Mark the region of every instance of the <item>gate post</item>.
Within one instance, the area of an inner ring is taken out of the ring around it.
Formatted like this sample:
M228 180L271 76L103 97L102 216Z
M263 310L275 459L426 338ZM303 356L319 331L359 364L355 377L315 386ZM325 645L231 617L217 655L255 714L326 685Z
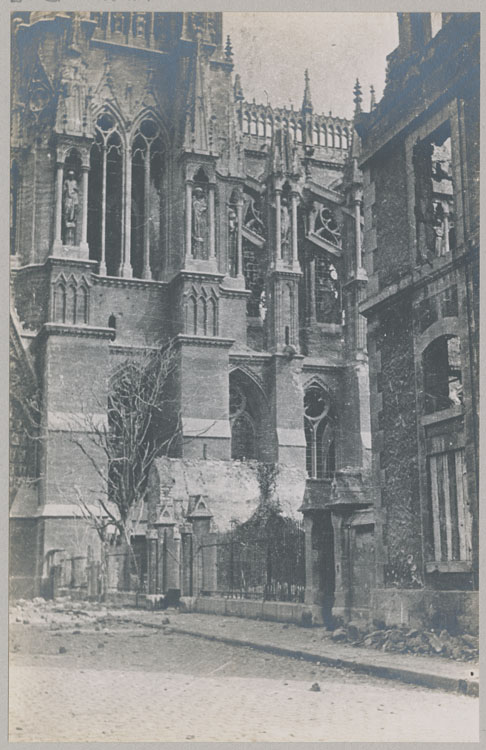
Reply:
M175 589L180 590L181 586L181 536L173 515L168 512L160 515L155 525L158 537L156 541L158 549L157 580L156 593L166 593L170 589Z
M189 511L187 515L188 520L192 523L194 540L193 555L193 596L198 596L201 591L208 590L215 590L215 552L211 552L216 547L205 547L204 543L209 535L211 522L213 515L209 509L208 504L208 497L202 495L190 496Z
M313 519L311 515L305 512L304 517L305 549L305 596L304 600L305 604L310 605L314 604L313 557L312 531L313 527Z
M149 594L154 594L158 593L157 559L158 545L158 537L156 529L149 529L146 534L147 540L147 550L148 554L147 569L147 589Z

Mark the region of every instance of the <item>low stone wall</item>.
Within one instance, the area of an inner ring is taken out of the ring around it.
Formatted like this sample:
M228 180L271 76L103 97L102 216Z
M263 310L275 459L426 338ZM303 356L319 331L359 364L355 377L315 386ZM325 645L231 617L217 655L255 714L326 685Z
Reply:
M237 599L214 597L181 597L181 607L184 611L256 619L270 620L280 622L288 622L302 625L323 624L322 609L314 605L310 606L302 603L298 603Z
M399 625L406 625L419 628L432 628L439 631L445 629L452 634L463 633L478 634L479 624L479 600L477 591L461 591L455 590L445 591L429 590L425 589L415 590L385 588L372 590L371 612L373 620L383 622L386 626Z

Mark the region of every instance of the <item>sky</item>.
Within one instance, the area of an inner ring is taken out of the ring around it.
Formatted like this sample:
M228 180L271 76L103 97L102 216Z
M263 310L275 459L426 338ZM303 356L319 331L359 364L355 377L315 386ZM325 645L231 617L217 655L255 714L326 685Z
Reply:
M364 111L369 110L370 84L374 85L378 101L381 97L385 80L386 56L398 45L398 25L395 13L319 12L224 12L223 17L223 34L230 35L234 54L235 72L240 74L245 99L277 106L289 106L292 102L295 109L301 108L304 89L304 70L308 67L314 112L351 118L353 113L353 89L357 76L362 86Z

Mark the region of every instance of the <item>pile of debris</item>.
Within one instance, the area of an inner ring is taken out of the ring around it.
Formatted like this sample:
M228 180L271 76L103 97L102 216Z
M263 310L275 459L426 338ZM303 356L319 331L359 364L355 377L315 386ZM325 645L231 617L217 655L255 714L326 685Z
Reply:
M430 655L436 655L462 661L477 661L479 654L479 637L470 634L452 635L444 629L438 633L433 630L423 630L406 626L376 629L370 632L360 623L349 622L346 626L337 628L332 634L332 639L336 641L346 641L353 645L377 649L387 652L408 653Z

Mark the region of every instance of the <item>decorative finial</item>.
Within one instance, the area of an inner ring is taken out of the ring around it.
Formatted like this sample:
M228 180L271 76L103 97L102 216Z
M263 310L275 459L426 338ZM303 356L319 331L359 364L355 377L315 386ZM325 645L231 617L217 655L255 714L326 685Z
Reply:
M376 107L376 102L375 89L373 85L370 85L370 111L373 111Z
M354 87L354 96L355 110L355 114L359 114L362 110L361 106L362 100L362 91L360 83L358 77Z
M234 91L234 96L236 101L240 101L244 99L244 96L241 83L241 78L239 74L235 74Z
M305 75L304 73L305 81L305 85L303 102L302 109L305 111L312 111L312 103L310 85L310 81L308 69L305 69Z
M226 43L225 48L225 56L227 60L231 62L233 58L233 52L230 35L227 35Z

